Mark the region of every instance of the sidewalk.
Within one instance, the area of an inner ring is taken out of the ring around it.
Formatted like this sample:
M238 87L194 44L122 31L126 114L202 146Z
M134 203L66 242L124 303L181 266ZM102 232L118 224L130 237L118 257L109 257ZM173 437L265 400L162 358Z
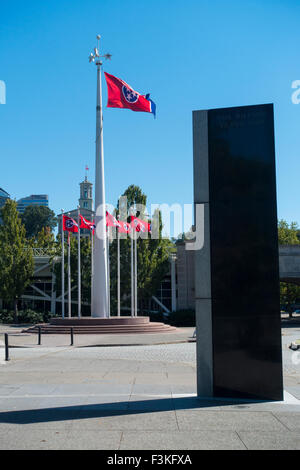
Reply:
M74 334L74 345L79 347L94 346L110 346L133 345L161 344L178 343L187 342L192 339L194 328L177 328L177 331L169 333L163 333L149 334L151 333L129 335L125 334L114 335L110 334L101 335L81 334ZM9 343L11 347L66 347L70 345L70 334L42 334L40 346L38 346L38 335L30 333L23 332L29 325L23 326L0 325L0 338L5 333L9 333Z
M11 349L11 361L0 365L0 449L152 449L184 450L199 449L300 449L300 401L300 379L300 366L291 362L293 352L288 349L291 337L300 336L299 328L283 330L283 353L285 368L285 402L276 403L201 399L196 399L196 384L195 343L151 344L140 346L87 347L51 346L16 348Z

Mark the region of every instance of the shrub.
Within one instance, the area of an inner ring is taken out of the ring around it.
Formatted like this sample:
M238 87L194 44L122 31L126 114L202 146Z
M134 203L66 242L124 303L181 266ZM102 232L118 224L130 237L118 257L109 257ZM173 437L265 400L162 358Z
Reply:
M30 309L25 309L27 310L22 310L18 311L18 323L29 323L33 324L37 323L48 322L50 316L52 316L50 312L40 313L42 312L36 312ZM14 323L14 312L9 310L4 309L0 311L0 323L5 323L10 324Z

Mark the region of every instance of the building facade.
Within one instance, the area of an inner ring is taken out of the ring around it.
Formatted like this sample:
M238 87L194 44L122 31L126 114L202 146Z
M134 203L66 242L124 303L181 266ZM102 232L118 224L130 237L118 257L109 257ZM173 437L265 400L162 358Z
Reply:
M2 188L0 188L0 208L4 206L6 202L6 200L10 198L10 195Z
M4 206L7 200L10 199L10 195L2 188L0 188L0 209ZM0 215L0 225L2 224L1 213Z
M19 199L17 202L17 208L20 213L23 214L26 208L27 207L31 205L40 206L44 206L48 207L49 205L49 200L48 195L30 195L30 196L23 198Z

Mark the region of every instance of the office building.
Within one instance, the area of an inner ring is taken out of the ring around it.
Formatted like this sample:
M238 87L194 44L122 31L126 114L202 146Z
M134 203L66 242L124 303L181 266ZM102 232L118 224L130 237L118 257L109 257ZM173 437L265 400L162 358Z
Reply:
M48 207L49 205L49 200L48 195L38 194L40 195L31 195L27 197L19 199L17 202L17 207L18 211L22 214L28 206L33 205L40 206L44 206Z

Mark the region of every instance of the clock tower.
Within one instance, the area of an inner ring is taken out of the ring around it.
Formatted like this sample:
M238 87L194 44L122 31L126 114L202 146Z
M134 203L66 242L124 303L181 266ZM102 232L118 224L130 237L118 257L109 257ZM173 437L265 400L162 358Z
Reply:
M84 181L80 183L80 194L79 203L80 209L87 209L91 211L93 210L93 206L92 187L94 185L87 180L87 176L85 176L85 180Z

